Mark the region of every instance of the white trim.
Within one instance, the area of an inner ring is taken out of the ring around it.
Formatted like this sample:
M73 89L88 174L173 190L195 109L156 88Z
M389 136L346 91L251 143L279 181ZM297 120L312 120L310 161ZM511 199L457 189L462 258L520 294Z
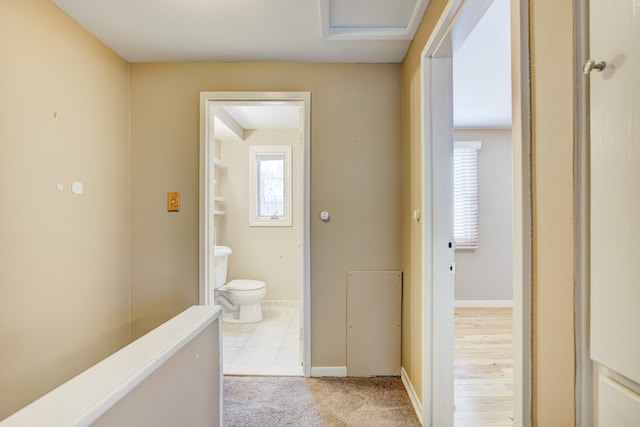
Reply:
M513 307L513 300L455 300L455 307Z
M347 367L335 366L337 367L311 367L311 377L347 377Z
M212 161L215 156L211 149L213 142L213 132L209 132L212 126L211 119L212 115L208 92L201 92L200 97L200 151L199 155L200 165L199 194L199 286L199 305L207 305L214 302L210 300L209 287L205 285L215 280L213 273L209 267L209 260L211 256L211 249L214 244L210 237L212 233L212 218L206 214L208 207L212 206L212 201L213 171L208 166Z
M209 267L210 249L213 245L213 215L207 215L207 209L212 203L212 172L208 166L212 163L213 154L211 148L213 141L210 119L212 115L211 106L212 102L218 103L222 102L226 105L253 105L259 103L278 101L294 103L302 103L304 107L301 126L304 136L304 207L303 211L304 237L302 246L303 252L303 264L301 286L301 301L302 305L300 310L303 357L303 370L306 377L311 376L311 315L310 311L311 255L310 249L311 177L311 92L306 91L292 92L209 92L205 91L200 93L200 109L201 113L200 130L200 202L199 206L200 226L199 232L200 262L199 286L200 304L206 304L210 302L207 284L210 280L214 280L213 273Z
M512 80L513 111L512 115L513 167L513 266L513 355L514 427L528 427L532 425L532 271L532 229L531 124L531 89L529 35L530 13L530 0L511 0Z
M583 427L592 427L594 423L594 364L591 360L589 347L590 321L589 317L590 305L590 244L589 240L590 230L589 186L590 160L589 79L582 74L582 63L588 58L589 46L589 18L588 3L573 1L575 55L574 56L574 150L574 193L575 197L574 210L574 264L575 286L574 307L575 321L576 377L575 385L576 401L576 425Z
M422 405L408 376L403 366L401 369L401 379L404 386L406 390L415 412L421 424L423 424L423 409Z

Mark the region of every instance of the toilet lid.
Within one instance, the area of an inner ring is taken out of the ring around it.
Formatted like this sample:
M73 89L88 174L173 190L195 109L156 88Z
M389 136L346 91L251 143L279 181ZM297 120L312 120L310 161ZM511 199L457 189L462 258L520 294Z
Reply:
M227 290L248 291L253 290L257 290L262 288L266 286L264 282L255 280L233 280L225 286L226 291Z

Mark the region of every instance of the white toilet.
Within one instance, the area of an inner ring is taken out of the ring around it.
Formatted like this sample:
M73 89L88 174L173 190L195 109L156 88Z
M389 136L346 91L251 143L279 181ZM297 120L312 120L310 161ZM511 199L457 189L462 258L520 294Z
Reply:
M223 246L214 246L214 253L215 283L215 295L216 303L221 305L227 310L227 315L223 315L223 321L238 323L250 323L262 321L262 315L261 302L266 294L266 285L263 281L238 279L226 283L227 277L227 268L228 258L232 251L229 247Z

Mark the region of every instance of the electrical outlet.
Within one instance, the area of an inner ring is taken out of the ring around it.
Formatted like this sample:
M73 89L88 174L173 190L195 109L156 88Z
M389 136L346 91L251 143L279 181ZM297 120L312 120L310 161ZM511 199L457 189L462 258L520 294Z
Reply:
M176 212L180 211L180 193L178 192L168 192L167 195L167 211L170 212Z

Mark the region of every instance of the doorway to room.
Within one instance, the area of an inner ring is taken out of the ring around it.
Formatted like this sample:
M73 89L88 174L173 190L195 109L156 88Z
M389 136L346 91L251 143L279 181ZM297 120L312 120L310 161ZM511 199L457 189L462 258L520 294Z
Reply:
M304 92L202 92L201 96L200 287L200 303L223 306L224 373L246 375L310 375L309 290L309 227L310 93ZM261 283L261 290L250 291L262 294L253 308L242 304L246 294L237 295L236 284Z
M463 43L453 51L454 203L455 272L454 345L454 427L491 424L513 425L513 354L512 308L513 294L512 247L512 125L510 6L509 0L492 0Z
M425 425L454 426L454 348L454 274L456 270L456 256L453 247L453 143L454 139L453 100L453 54L464 42L493 0L466 2L451 0L447 4L423 52L424 118L423 126L424 144L424 245L424 269L430 273L425 276L423 305L425 314L423 400ZM513 245L507 261L511 265L513 274L513 425L528 425L530 418L530 343L526 341L530 330L530 291L531 287L530 266L531 249L530 234L531 222L529 213L531 204L529 168L529 101L528 88L522 86L522 81L527 81L526 58L528 54L526 29L520 25L527 20L526 0L511 0L511 34L518 38L512 42L513 66L511 73L513 80L512 172L513 182L512 221ZM483 66L482 60L475 69Z

